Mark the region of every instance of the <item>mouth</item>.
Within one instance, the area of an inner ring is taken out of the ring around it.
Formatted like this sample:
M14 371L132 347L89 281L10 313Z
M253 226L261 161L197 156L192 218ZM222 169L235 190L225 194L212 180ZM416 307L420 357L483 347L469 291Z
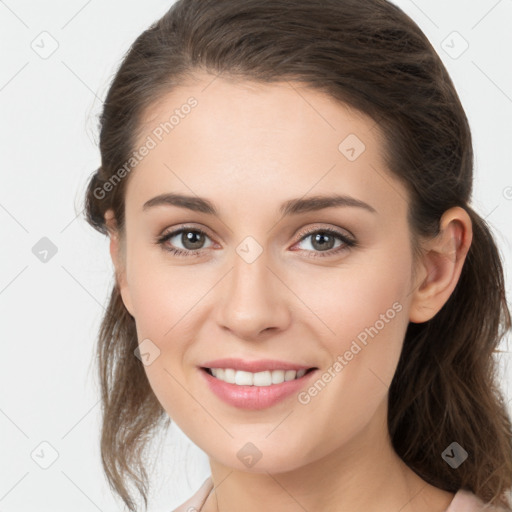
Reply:
M310 373L318 369L317 367L306 368L302 368L298 370L288 369L281 369L265 370L257 372L252 372L241 370L237 370L233 368L217 368L201 367L201 370L216 379L232 385L241 386L266 387L274 385L278 385L287 382L301 379Z
M219 361L215 365L198 367L199 372L210 391L225 403L240 410L253 411L268 409L298 394L300 390L308 386L317 373L318 367L307 367L299 365L285 364L274 361L270 364L274 369L262 369L262 361L255 363L241 363L237 366L257 366L256 371L252 372L228 367L227 363L221 363L226 367L220 368ZM287 369L281 368L288 365Z

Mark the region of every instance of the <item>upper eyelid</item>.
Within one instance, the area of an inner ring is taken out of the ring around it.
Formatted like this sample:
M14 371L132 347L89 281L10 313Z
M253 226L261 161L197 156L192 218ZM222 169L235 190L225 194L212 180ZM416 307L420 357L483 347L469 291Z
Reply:
M297 234L300 237L299 241L306 236L309 236L317 232L323 232L321 231L329 232L336 235L353 240L356 238L350 231L344 228L336 227L328 226L330 227L322 226L315 227L309 228L303 230L299 230Z
M211 236L208 229L201 227L191 226L185 225L183 226L177 227L169 230L165 229L159 237L160 238L166 237L167 238L171 238L185 231L196 231L204 233L207 236L213 241L215 237Z

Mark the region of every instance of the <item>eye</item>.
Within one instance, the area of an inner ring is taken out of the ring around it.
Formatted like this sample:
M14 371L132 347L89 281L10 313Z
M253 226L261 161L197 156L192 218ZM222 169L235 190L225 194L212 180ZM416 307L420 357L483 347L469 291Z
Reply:
M156 243L161 245L166 250L177 256L195 256L199 255L203 247L206 238L210 239L207 234L201 229L188 227L181 227L180 229L164 234L156 239ZM182 244L183 248L176 247L177 244ZM167 242L171 242L170 246Z
M302 231L299 235L301 238L298 244L310 239L309 248L303 249L308 253L308 257L326 257L335 255L356 246L357 244L356 240L333 228L318 229ZM164 234L156 238L156 243L162 246L163 249L177 256L199 256L204 249L213 245L204 246L205 240L210 238L202 229L183 226L178 229ZM183 247L178 247L180 243Z
M301 238L299 244L309 239L311 239L310 243L304 244L310 248L303 249L311 253L308 257L325 257L335 255L356 246L357 244L356 240L332 228L324 228L320 229L316 229L303 232L300 233ZM340 242L336 247L336 241Z

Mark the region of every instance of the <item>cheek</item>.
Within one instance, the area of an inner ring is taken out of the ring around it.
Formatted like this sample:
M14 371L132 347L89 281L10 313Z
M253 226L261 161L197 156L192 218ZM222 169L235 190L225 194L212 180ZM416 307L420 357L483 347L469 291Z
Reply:
M192 327L193 314L187 315L187 311L191 308L186 301L180 299L174 288L168 288L163 285L162 281L147 279L134 288L135 292L136 329L139 343L145 344L146 350L150 355L150 362L144 364L144 369L153 392L164 409L171 418L180 417L185 410L195 418L201 412L194 410L194 403L191 404L189 384L187 380L189 374L184 372L184 363Z
M352 340L358 338L363 342L369 336L368 330L375 334L375 327L384 338L388 333L391 340L397 338L396 334L403 332L408 322L405 315L410 301L411 261L409 254L405 250L398 255L391 245L350 260L336 268L309 267L299 277L296 272L288 274L288 282L293 282L293 291L309 306L303 312L312 319L307 321L324 340L332 356L349 349ZM317 318L310 315L313 311ZM401 339L396 339L399 345Z
M396 369L408 323L408 310L410 302L410 258L405 250L400 257L391 249L374 254L369 261L350 267L334 269L328 274L324 269L315 276L303 276L303 280L297 280L297 295L307 298L308 307L318 315L307 322L315 328L318 342L328 354L328 359L322 361L325 367L313 389L307 390L300 403L304 404L310 417L331 417L341 432L355 431L367 422L385 398Z
M141 333L148 337L152 335L158 340L171 336L173 329L182 329L182 322L188 322L189 312L193 313L194 307L214 284L214 279L202 265L190 265L168 264L164 251L159 248L146 250L133 248L130 254L127 271L130 294L138 327Z
M191 414L193 406L186 390L190 388L188 380L191 376L183 370L188 367L192 363L186 360L190 341L202 320L198 315L202 314L201 301L219 278L203 267L200 271L198 266L167 266L164 259L156 257L152 254L146 254L141 250L131 252L128 269L128 280L136 324L138 343L144 343L151 358L151 363L143 365L153 391L170 416L179 416L181 410Z

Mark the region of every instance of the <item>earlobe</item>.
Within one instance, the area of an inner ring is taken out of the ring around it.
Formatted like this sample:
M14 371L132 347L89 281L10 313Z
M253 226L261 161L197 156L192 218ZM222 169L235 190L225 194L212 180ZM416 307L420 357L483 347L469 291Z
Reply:
M445 212L440 221L440 232L435 238L427 242L424 255L420 263L420 272L418 272L418 279L412 292L413 297L411 303L409 315L409 320L414 323L423 323L434 317L447 301L455 288L462 272L463 265L472 241L472 223L468 214L462 207L453 207Z
M124 304L131 316L134 316L133 312L133 308L126 276L126 270L125 257L122 250L120 236L114 214L112 210L108 210L105 214L105 221L110 239L110 253L115 272L117 288L118 287Z

